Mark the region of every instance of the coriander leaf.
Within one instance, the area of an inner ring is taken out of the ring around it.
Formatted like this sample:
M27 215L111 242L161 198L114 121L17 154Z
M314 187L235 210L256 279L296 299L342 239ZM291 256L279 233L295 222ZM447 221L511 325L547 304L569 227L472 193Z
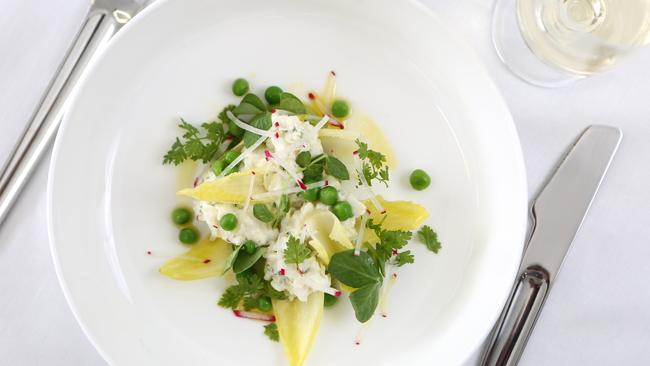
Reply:
M204 123L201 127L206 131L203 136L201 131L196 127L182 119L178 126L184 131L182 138L176 138L171 148L163 158L163 164L172 164L177 165L188 159L207 163L212 160L225 136L225 131L222 124L217 122Z
M438 239L436 232L431 229L428 225L424 225L418 232L418 237L426 246L429 250L437 254L441 248L441 244Z
M234 309L238 307L244 295L244 293L239 285L234 285L226 289L226 290L218 302L218 305L225 308L229 308Z
M283 110L297 114L302 114L306 113L305 107L302 101L294 95L290 93L284 92L283 91L280 102L277 107L278 109Z
M381 282L374 282L366 285L352 292L349 297L351 303L354 309L356 318L359 322L364 323L372 317L377 307L379 298L379 294L381 286Z
M405 252L398 253L398 255L394 257L395 265L399 267L400 267L406 264L413 263L414 263L414 257L411 253L410 251L403 251Z
M256 115L266 111L266 106L262 100L254 94L250 93L244 96L242 100L238 106L234 108L232 112L237 116L247 114Z
M232 266L232 269L235 274L239 274L252 267L263 255L267 249L266 247L258 247L253 254L250 254L245 251L241 251L237 256Z
M240 246L236 246L236 247L226 260L222 274L223 275L231 269L243 245L238 245Z
M312 251L303 243L293 236L289 236L286 249L284 250L284 254L285 262L288 263L299 264L303 262L312 255Z
M337 253L333 255L327 268L331 275L340 282L348 286L356 288L360 288L367 285L381 282L381 275L373 260L370 255L363 251L357 256L354 255L354 250L348 250Z
M362 161L362 173L369 185L372 185L372 181L375 180L388 186L389 174L388 166L386 164L386 156L379 152L369 149L367 144L357 139L356 142L358 148L357 152L359 157Z
M329 175L333 176L340 180L349 180L349 173L345 165L338 159L329 155L326 159L325 169Z
M279 334L276 323L270 323L272 324L265 325L264 328L264 333L270 340L278 342L279 340Z
M236 106L231 104L227 106L219 113L218 118L222 123L227 124L231 122L226 113L228 111L233 111L236 107Z
M264 112L258 114L251 120L249 124L254 127L264 130L270 129L272 125L271 114L268 112ZM249 147L255 143L261 136L249 131L246 131L243 137L244 145L247 147Z
M399 256L399 250L405 246L412 237L412 233L407 231L393 230L386 230L382 228L381 223L375 225L374 220L371 219L367 221L366 227L374 231L379 240L374 247L368 245L368 252L382 276L385 275L385 265L390 261L393 256ZM405 254L400 261L401 265L409 263Z
M163 164L168 164L173 163L174 165L178 165L187 159L187 154L185 151L184 146L177 137L171 148L165 155L163 160Z
M248 311L255 308L258 304L258 297L252 296L248 296L243 299L243 303L242 303L244 310Z
M268 223L274 220L275 216L271 212L265 204L260 203L253 205L253 213L254 217L263 222Z

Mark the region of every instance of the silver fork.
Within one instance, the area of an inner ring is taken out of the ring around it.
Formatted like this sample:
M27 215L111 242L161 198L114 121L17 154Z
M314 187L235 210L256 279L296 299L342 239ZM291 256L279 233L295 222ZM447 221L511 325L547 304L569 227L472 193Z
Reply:
M11 207L18 197L23 187L28 180L41 157L48 147L58 128L68 100L90 62L115 33L146 5L142 1L130 0L93 0L85 21L59 68L52 80L34 113L25 131L0 172L0 227L8 214Z

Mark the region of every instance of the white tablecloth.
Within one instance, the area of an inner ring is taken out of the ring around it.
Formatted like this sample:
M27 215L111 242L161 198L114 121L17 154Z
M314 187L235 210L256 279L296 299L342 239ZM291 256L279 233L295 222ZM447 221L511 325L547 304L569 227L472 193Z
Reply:
M620 151L565 264L523 356L521 365L650 365L650 293L646 281L650 271L650 102L650 46L610 73L589 79L563 89L540 89L526 84L514 77L500 64L491 47L489 30L492 2L484 0L424 0L447 23L474 47L501 89L512 111L520 135L528 173L530 197L536 192L570 142L589 124L609 124L621 127L625 135ZM105 363L84 336L67 306L56 279L49 252L45 216L45 198L48 155L43 162L8 219L0 229L0 365L101 365ZM89 0L0 0L0 162L7 157L82 20Z

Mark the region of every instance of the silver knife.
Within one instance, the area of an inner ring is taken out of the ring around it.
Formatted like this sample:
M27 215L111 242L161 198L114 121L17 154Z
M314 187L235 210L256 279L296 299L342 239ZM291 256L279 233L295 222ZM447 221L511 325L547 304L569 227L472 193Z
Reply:
M0 172L0 226L6 217L9 211L43 154L49 146L58 128L65 106L75 87L92 59L118 30L143 8L144 4L140 1L132 0L93 0L84 22L66 56L40 102L24 133Z
M518 363L529 336L577 232L580 228L621 141L622 133L620 129L607 126L591 126L585 130L558 167L536 199L532 207L534 227L526 248L515 285L492 335L481 364L485 366L513 366Z

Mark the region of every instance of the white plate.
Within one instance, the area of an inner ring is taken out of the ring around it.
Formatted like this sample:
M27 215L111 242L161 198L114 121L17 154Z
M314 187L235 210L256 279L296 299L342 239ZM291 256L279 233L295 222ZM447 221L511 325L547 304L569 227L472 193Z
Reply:
M241 1L172 0L157 2L125 27L94 66L67 114L56 143L49 181L49 227L55 265L67 299L84 331L106 360L115 365L282 365L284 361L280 345L268 341L262 334L262 324L233 317L215 304L226 284L219 279L177 283L156 272L166 255L148 256L144 252L175 254L184 250L176 241L177 230L168 220L175 203L176 169L161 164L162 157L177 134L177 116L196 122L213 119L224 104L236 101L228 89L234 77L247 76L256 92L269 84L319 89L330 69L338 71L339 91L356 107L374 116L394 143L401 164L394 174L390 198L423 202L432 212L428 223L438 230L444 246L439 256L431 254L415 243L416 263L401 270L390 302L390 317L373 321L361 346L352 344L359 327L346 300L327 312L308 365L454 365L466 359L486 336L504 302L520 257L526 221L525 175L518 139L506 106L474 55L440 24L427 9L413 1L377 0L249 0ZM433 178L432 187L421 193L408 188L407 175L413 168L425 168Z

